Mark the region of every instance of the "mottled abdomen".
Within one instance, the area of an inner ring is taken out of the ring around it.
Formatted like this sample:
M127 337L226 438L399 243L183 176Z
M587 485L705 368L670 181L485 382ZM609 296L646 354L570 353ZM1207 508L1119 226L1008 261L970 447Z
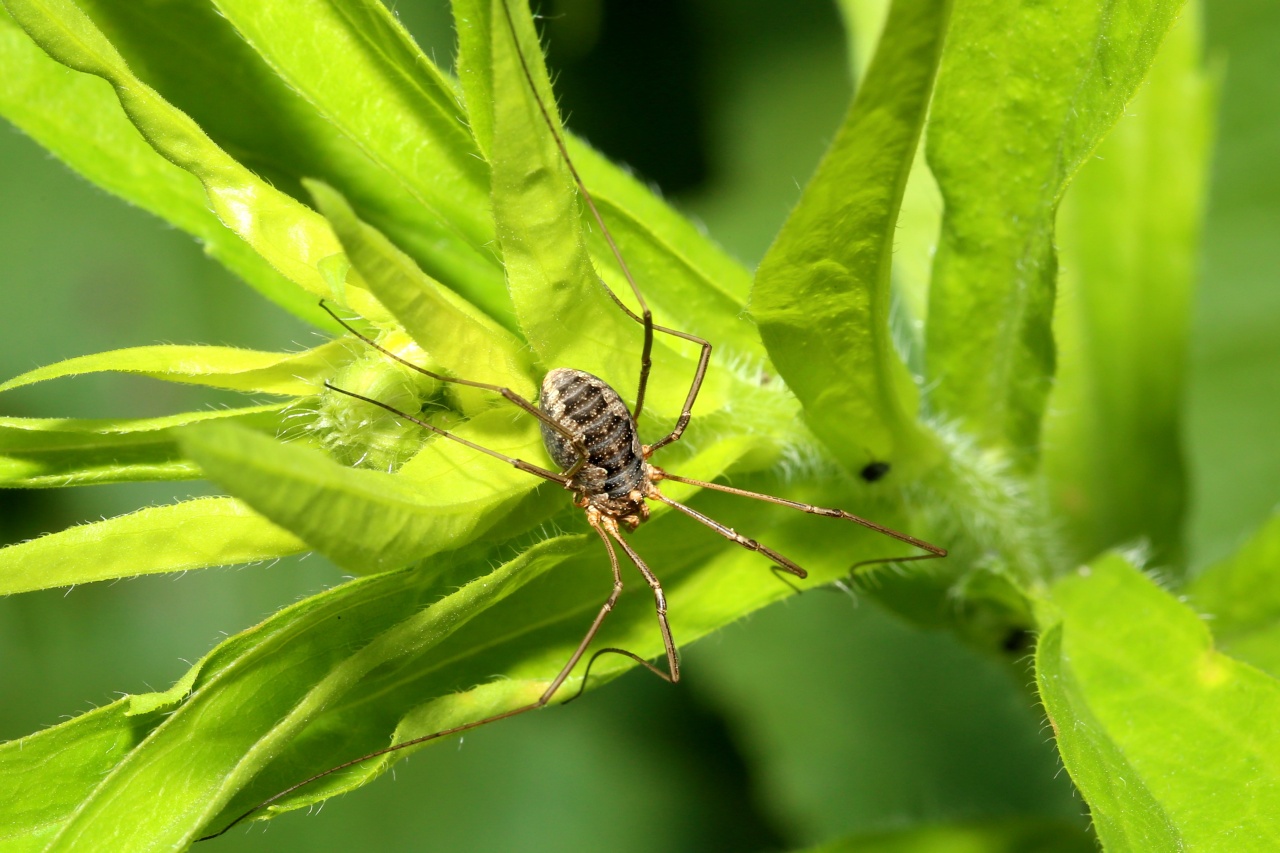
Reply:
M540 407L552 419L581 440L587 451L587 463L576 479L585 491L604 494L611 498L622 497L643 486L645 465L635 420L615 390L601 379L583 371L561 368L549 371L542 383ZM578 458L569 440L548 425L543 424L542 431L545 445L552 459L564 470L570 469Z

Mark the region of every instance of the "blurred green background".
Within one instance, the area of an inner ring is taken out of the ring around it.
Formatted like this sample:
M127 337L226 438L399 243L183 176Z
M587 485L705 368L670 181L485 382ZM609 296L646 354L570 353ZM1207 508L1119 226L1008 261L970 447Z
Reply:
M446 849L460 851L738 851L791 849L849 833L944 821L1030 814L1083 826L1083 805L1064 776L1021 678L943 635L915 630L865 602L816 592L790 600L685 651L686 681L675 688L636 672L566 709L527 716L421 752L379 783L330 804L322 817L293 816L229 834L211 850ZM841 23L829 0L653 0L643 3L560 0L544 8L562 105L574 129L663 189L748 265L759 260L841 118L850 93ZM1185 436L1193 486L1189 541L1196 568L1224 554L1265 516L1280 495L1280 293L1280 81L1273 53L1280 38L1280 7L1271 0L1215 0L1206 10L1207 55L1223 69L1219 130L1193 334ZM0 290L5 296L0 377L79 354L157 342L233 344L275 349L311 345L315 335L235 281L184 235L94 189L13 130L0 134ZM0 740L18 737L124 693L164 688L217 640L341 579L334 567L315 558L8 597L0 605ZM0 415L146 417L229 400L207 390L97 375L0 396ZM0 543L204 491L191 484L92 487L62 492L0 491ZM400 0L396 10L426 49L447 63L453 34L442 0Z

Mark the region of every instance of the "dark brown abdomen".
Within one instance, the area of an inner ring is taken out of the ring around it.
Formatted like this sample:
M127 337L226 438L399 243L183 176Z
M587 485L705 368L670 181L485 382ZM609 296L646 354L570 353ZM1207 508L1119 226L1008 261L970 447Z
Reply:
M622 497L641 486L644 476L644 460L635 420L615 390L596 376L578 370L560 368L548 372L542 383L540 407L553 420L581 440L587 451L587 466L603 470L603 484L599 479L599 472L589 472L585 467L578 479L589 491L603 493L612 498ZM566 471L577 461L577 454L568 439L550 426L543 424L542 431L545 445L551 458Z

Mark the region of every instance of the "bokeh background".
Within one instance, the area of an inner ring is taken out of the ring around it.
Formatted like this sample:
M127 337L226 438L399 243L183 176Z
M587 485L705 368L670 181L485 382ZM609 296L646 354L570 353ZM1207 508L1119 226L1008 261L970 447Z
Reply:
M948 635L917 630L863 601L815 593L796 597L685 650L686 681L675 688L636 672L562 710L526 716L429 749L398 765L394 776L329 804L320 817L296 815L230 834L215 845L224 850L446 849L456 851L742 851L790 849L851 833L933 822L1028 814L1083 826L1083 806L1060 767L1023 677L962 647ZM543 5L562 104L574 129L657 185L749 266L760 258L842 117L850 92L841 22L830 0L616 0L560 0ZM1280 231L1280 6L1272 0L1213 0L1205 10L1207 54L1221 75L1219 123L1192 344L1184 439L1193 483L1189 541L1194 569L1228 552L1280 499ZM229 344L273 349L314 345L314 334L237 283L184 235L90 186L9 127L0 136L0 377L75 355L158 342ZM29 594L0 600L0 740L19 737L125 693L164 688L223 636L254 624L281 605L340 581L337 569L315 558ZM0 415L100 417L158 415L230 399L212 391L119 377L94 375L0 396ZM114 486L55 492L0 491L0 543L204 491L201 483ZM452 54L452 31L443 0L399 0L396 10L424 47L446 64Z

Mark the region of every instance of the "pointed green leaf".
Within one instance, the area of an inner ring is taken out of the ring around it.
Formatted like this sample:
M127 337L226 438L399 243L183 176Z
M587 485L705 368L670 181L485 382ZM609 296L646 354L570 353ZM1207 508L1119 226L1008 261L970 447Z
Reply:
M742 311L751 282L747 271L640 181L570 134L565 137L566 145L608 227L660 323L714 338L717 346L731 350L735 356L764 356L758 333ZM468 120L486 157L492 159L493 112L491 20L504 25L503 17L493 18L492 0L461 0L452 4L459 41L458 71L468 109ZM630 289L600 229L587 218L586 242L597 272L619 293L629 298Z
M538 39L525 4L489 0L490 47L493 64L490 83L493 92L492 201L510 288L523 331L545 367L572 366L594 372L611 382L638 371L638 358L618 344L620 340L639 339L639 327L619 312L601 289L584 244L577 201L569 171L546 123L549 118L560 129ZM521 41L517 48L512 27Z
M1263 669L1280 679L1280 512L1275 512L1266 524L1232 556L1206 569L1189 584L1186 591L1197 610L1207 615L1214 637L1226 651Z
M6 7L22 28L54 59L76 70L102 78L111 84L127 116L157 152L195 176L203 185L216 215L283 275L314 296L326 296L330 291L316 264L342 250L322 217L261 179L215 144L190 117L174 107L134 74L121 56L88 16L69 0L5 0ZM376 303L355 291L353 308L368 316L382 316Z
M437 435L397 475L340 466L316 449L293 444L282 444L266 436L235 427L204 425L186 431L181 443L208 477L348 570L359 573L385 571L464 544L483 534L541 481L501 461ZM541 439L537 421L510 406L488 411L455 429L455 433L485 447L539 463Z
M1164 35L1182 4L1176 0L1038 5L1029 7L1012 0L958 5L953 19L931 114L927 145L929 164L937 178L946 206L928 309L927 366L935 407L944 416L957 419L985 445L1002 449L1026 466L1034 460L1045 401L1053 378L1055 356L1051 330L1057 263L1053 245L1056 210L1067 183L1118 118L1144 77Z
M1280 842L1280 730L1270 723L1280 715L1280 681L1215 650L1207 628L1188 607L1150 581L1120 555L1111 554L1059 580L1041 614L1043 633L1036 652L1037 681L1066 767L1090 806L1093 825L1107 850L1220 849L1226 838L1232 851L1272 851Z
M570 173L547 125L548 118L560 129L540 48L528 10L523 3L511 3L511 18L504 10L505 0L491 1L494 114L494 139L491 153L494 212L512 297L524 334L545 368L569 366L590 372L619 388L627 398L638 377L643 327L625 316L601 288L584 243L578 203ZM652 407L670 417L678 413L687 388L677 378L691 375L689 361L676 357L659 335L653 350L654 373L667 379L650 385ZM703 412L718 406L722 394L719 377L713 376L706 387ZM513 25L520 39L519 54L511 33Z
M272 621L285 624L263 634L259 642L243 644L236 661L198 679L193 694L109 773L52 843L60 850L95 850L104 836L121 850L167 850L188 843L239 789L251 781L322 713L341 709L338 700L358 699L360 682L378 669L394 669L433 649L472 619L555 566L581 537L562 537L531 549L522 556L423 609L417 599L422 580L420 574L410 570L354 582L275 616ZM141 804L163 800L165 809L141 808Z
M872 461L899 461L918 452L923 439L915 426L916 390L894 348L889 323L891 266L897 214L926 113L949 17L948 0L899 0L894 4L875 58L840 131L797 206L759 267L750 305L775 365L804 405L807 423L848 470L858 470Z
M71 73L42 50L0 8L0 63L5 69L6 85L0 88L0 114L51 151L67 165L107 191L162 218L198 238L209 253L269 299L302 318L318 323L324 315L315 307L315 300L288 281L210 211L206 194L197 178L165 159L150 146L122 111L119 101L110 88L92 77Z
M1044 466L1063 517L1069 520L1074 560L1085 560L1106 549L1142 539L1152 544L1154 562L1175 568L1183 563L1182 526L1186 503L1181 420L1192 289L1197 274L1199 233L1207 186L1210 125L1216 108L1212 87L1203 68L1198 21L1189 9L1169 34L1147 80L1116 127L1083 168L1065 197L1059 220L1063 269L1055 332L1061 356L1046 423Z
M347 201L333 189L315 181L306 184L338 235L350 259L370 289L420 347L454 376L508 387L527 399L533 399L537 389L523 342L460 297L422 272L414 262L376 229L360 221Z
M227 498L200 498L176 504L143 509L130 514L75 527L0 549L0 595L154 573L176 572L222 565L233 565L272 559L306 550L305 544L237 501Z
M136 481L196 479L202 475L198 467L181 454L172 428L207 420L232 420L250 427L275 433L283 425L284 404L195 412L158 418L106 420L0 418L0 487L43 488Z
M106 371L136 374L169 381L248 392L304 397L316 395L323 387L323 380L352 358L348 341L339 340L299 353L278 353L217 346L156 345L129 348L73 358L27 372L0 385L1 392L52 379Z
M492 32L494 7L490 0L456 0L450 3L458 39L457 73L467 113L467 119L477 146L486 160L492 160L493 130L493 77Z
M446 282L508 327L515 323L498 262L489 248L494 240L494 224L488 209L488 168L464 122L456 85L414 43L392 12L377 0L306 0L283 4L265 4L248 0L217 0L214 5L255 52L254 61L267 64L278 78L263 99L306 101L275 120L285 126L277 137L292 137L289 126L296 124L309 140L353 155L336 159L304 155L290 170L292 179L319 178L340 190L366 220L396 242L432 276ZM206 27L191 26L185 40L198 45ZM215 71L226 59L211 55L208 68ZM149 17L140 12L130 16L141 27ZM262 139L261 145L282 146L285 141ZM231 116L218 123L232 127Z

